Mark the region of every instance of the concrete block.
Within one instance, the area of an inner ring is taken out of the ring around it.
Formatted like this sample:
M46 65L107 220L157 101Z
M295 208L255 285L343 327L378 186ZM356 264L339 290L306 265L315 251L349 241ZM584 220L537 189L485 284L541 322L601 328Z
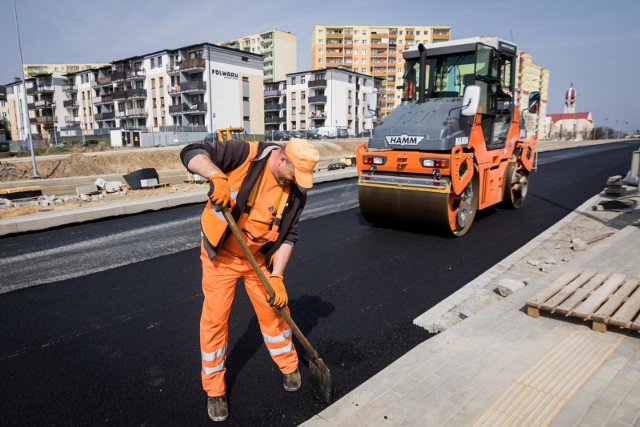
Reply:
M114 192L119 191L123 188L123 183L118 181L111 181L105 183L104 187L107 192Z
M154 178L149 178L151 179L141 179L140 181L141 187L151 187L156 186L159 184L158 180Z
M588 243L580 238L576 238L572 240L572 247L574 251L583 251L587 249L587 247Z
M80 196L94 194L98 192L98 189L95 184L92 184L88 185L76 186L76 194Z
M622 176L620 175L614 175L616 176L612 176L607 179L607 186L615 185L616 186L621 186L623 183Z
M497 291L501 296L506 297L519 290L525 287L525 283L521 281L516 280L512 279L501 279L498 283Z
M100 178L98 178L95 182L96 187L100 188L101 189L105 188L106 182L104 179Z

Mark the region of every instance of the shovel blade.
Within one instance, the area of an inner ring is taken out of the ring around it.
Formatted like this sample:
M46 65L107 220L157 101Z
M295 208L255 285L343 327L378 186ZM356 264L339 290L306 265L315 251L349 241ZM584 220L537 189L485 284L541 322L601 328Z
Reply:
M312 383L315 388L319 393L322 399L327 403L332 403L332 392L330 372L328 368L324 363L321 358L317 357L318 358L311 357L309 360L309 367Z

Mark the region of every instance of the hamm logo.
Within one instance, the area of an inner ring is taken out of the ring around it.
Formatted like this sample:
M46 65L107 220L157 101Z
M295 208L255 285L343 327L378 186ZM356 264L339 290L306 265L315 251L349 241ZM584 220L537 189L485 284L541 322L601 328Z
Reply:
M417 145L425 138L422 136L409 136L404 134L399 136L386 136L386 141L388 145L412 146Z

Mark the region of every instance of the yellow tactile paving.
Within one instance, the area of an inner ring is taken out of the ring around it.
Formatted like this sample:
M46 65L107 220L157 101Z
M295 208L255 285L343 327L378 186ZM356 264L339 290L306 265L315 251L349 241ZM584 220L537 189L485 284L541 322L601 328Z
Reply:
M472 425L477 426L547 426L564 405L591 376L621 343L625 337L613 334L607 335L597 334L591 331L578 331L571 334L545 355L525 372L514 380L480 415Z

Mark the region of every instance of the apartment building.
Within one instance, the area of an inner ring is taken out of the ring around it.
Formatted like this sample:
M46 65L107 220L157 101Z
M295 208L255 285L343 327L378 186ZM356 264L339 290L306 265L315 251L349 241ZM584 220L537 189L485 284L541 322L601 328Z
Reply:
M264 110L262 56L210 44L205 43L169 49L115 61L107 66L71 73L41 74L26 80L28 101L26 106L22 106L21 81L6 86L9 103L9 119L17 134L15 139L26 139L26 123L31 123L34 139L50 139L50 132L55 129L63 136L108 134L111 129L134 130L140 132L209 132L219 127L243 127L249 133L264 134Z
M227 47L253 53L259 54L264 56L263 70L265 82L275 82L285 80L287 74L291 73L296 71L296 61L297 39L295 35L281 30L274 29L259 33L248 35L235 39L225 41L217 44Z
M450 40L450 27L446 26L338 26L315 25L312 32L311 70L342 66L353 71L374 76L382 79L382 87L379 95L381 103L381 117L385 116L401 102L402 90L398 87L402 85L403 65L402 52L411 46L421 43L435 43Z
M0 142L5 141L6 135L4 134L10 131L10 124L8 118L8 113L7 94L6 87L0 85Z
M264 83L264 100L265 122L265 132L286 130L287 116L287 103L286 80L281 81Z
M25 81L27 102L25 106L22 81L17 81L6 86L7 90L8 114L11 127L12 140L28 140L29 128L33 139L50 139L54 137L53 133L63 122L62 110L57 108L58 103L62 104L64 97L63 86L66 82L66 77L60 71L48 74L41 74Z
M343 127L348 129L350 135L354 135L366 129L373 129L373 118L365 118L364 109L366 104L365 100L368 94L372 93L381 82L376 83L372 76L341 68L336 67L292 73L287 75L286 86L286 129L291 130L300 130L330 126Z
M549 76L549 69L533 63L533 57L530 53L521 50L519 53L516 68L516 103L523 115L528 133L536 133L540 139L546 138L546 130L545 119L547 115ZM534 91L538 91L541 95L540 107L538 113L534 115L527 112L529 94Z
M67 73L75 73L83 70L87 70L109 65L108 63L86 63L64 64L59 63L59 64L23 64L23 70L25 78L31 78L39 74L50 74L56 72L64 74Z

